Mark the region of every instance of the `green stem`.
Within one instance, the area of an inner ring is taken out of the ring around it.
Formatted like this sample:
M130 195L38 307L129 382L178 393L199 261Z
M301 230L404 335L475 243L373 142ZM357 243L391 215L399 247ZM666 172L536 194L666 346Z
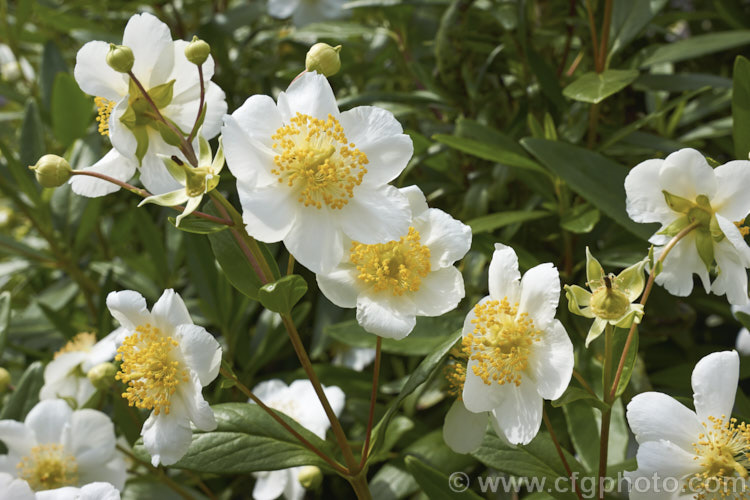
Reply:
M348 478L348 479L357 496L358 500L372 500L372 495L368 485L365 471L363 471L356 476Z
M382 337L378 336L376 344L376 354L374 364L372 389L371 396L365 442L362 449L359 467L362 469L365 467L369 454L371 435L373 425L375 408L381 359Z
M198 65L198 69L200 84L200 98L199 102L198 113L193 127L187 140L188 143L191 143L197 132L198 127L200 118L203 113L204 102L205 98L205 89L203 73L202 69L202 65Z
M552 440L558 454L569 478L571 478L573 489L580 500L583 500L582 494L576 484L575 478L573 475L572 470L565 456L558 439L545 410L543 408L543 420Z
M612 372L612 357L613 345L614 327L608 323L605 328L605 350L603 368L603 381L604 401L608 406L602 413L599 458L598 481L597 486L599 499L604 498L604 491L602 487L603 479L606 475L609 438L611 421L612 410L611 405L614 398L611 398L606 389L610 384Z

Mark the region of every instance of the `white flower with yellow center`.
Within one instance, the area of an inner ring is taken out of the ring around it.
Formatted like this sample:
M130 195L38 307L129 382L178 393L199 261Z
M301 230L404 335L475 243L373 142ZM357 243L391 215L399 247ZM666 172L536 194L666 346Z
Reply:
M192 439L191 421L199 430L210 431L216 428L216 421L212 410L202 396L202 389L218 376L221 358L221 349L216 339L203 328L194 324L180 296L170 289L165 291L149 313L145 299L135 291L111 292L107 298L107 307L125 330L116 359L122 363L117 376L127 387L122 395L132 406L153 411L141 430L144 445L151 455L153 466L175 464L186 452Z
M86 485L80 488L68 487L40 492L36 494L35 500L121 500L120 492L111 484L104 482L95 482Z
M69 486L78 487L99 481L110 483L121 490L126 480L126 467L123 458L116 450L114 426L107 414L91 409L73 411L64 400L43 400L32 408L23 423L11 420L0 420L0 438L8 450L7 455L0 455L0 471L27 482L33 491L51 490Z
M267 406L283 413L324 440L330 423L310 381L306 380L296 380L288 386L278 378L260 383L251 391ZM282 470L259 472L253 474L257 479L252 493L254 500L273 500L283 495L288 500L301 500L305 494L305 489L300 483L300 474L306 472L307 467L301 466ZM338 417L343 409L346 396L339 387L322 387L332 409Z
M648 240L656 246L655 257L659 257L669 240L691 224L696 223L697 227L679 241L665 258L662 271L656 278L656 283L662 285L673 295L688 296L693 289L693 273L699 276L707 293L725 294L730 304L743 305L748 304L747 277L746 268L750 267L750 248L743 238L750 230L742 225L750 210L750 161L732 161L713 169L697 150L686 148L670 154L665 160L653 159L642 162L632 169L625 180L628 216L635 221L642 223L659 222L663 227ZM715 263L717 276L711 284L709 274Z
M466 410L474 413L491 412L502 433L511 444L527 444L536 436L542 421L543 399L555 400L563 394L571 378L574 364L573 346L562 324L555 317L560 294L560 283L557 269L550 263L541 264L527 271L521 279L517 257L513 248L497 243L489 269L489 295L480 301L467 316L463 329L462 349L468 359L462 397Z
M108 135L114 148L89 169L128 182L140 165L141 182L151 193L160 194L178 189L180 185L171 176L157 154L169 156L178 154L178 148L167 144L160 134L154 112L142 94L126 74L115 71L106 62L110 44L100 41L91 41L78 51L74 76L83 91L94 97L99 111L99 130L102 135ZM184 51L189 42L181 40L173 40L168 26L149 13L132 15L125 28L122 44L131 49L134 57L132 71L159 109L162 116L173 123L187 136L192 129L199 111L200 83L196 66L187 60ZM214 60L210 56L202 66L207 110L202 126L204 134L209 140L218 134L222 117L227 109L223 91L211 81L214 71ZM119 190L118 186L90 176L78 175L70 179L73 190L80 195L92 197L101 196Z
M344 252L344 237L366 244L383 243L398 239L408 232L410 214L406 197L388 183L397 177L405 167L413 151L412 143L392 114L380 108L364 106L340 113L331 88L325 77L316 73L305 73L278 96L278 105L268 96L254 95L230 116L226 116L222 130L224 151L228 166L236 178L245 224L249 234L264 242L283 241L289 251L302 264L316 273L327 272L340 262Z
M631 478L631 484L651 485L648 489L641 487L631 489L630 499L660 499L693 498L701 500L725 498L750 499L750 486L747 481L750 464L750 427L731 417L739 376L739 355L734 351L711 353L699 361L692 374L695 412L666 394L651 392L636 395L627 407L627 419L639 445L637 453L638 470L626 474ZM678 491L669 491L665 486L678 481ZM655 473L659 481L652 481ZM638 480L643 477L649 480Z
M39 399L73 399L80 408L97 391L86 375L94 366L113 360L117 350L116 339L122 332L118 329L97 342L95 334L91 333L79 333L54 354L54 359L45 367L44 376L44 384L39 393Z
M406 337L414 328L417 316L439 316L455 308L464 296L463 275L452 265L467 253L471 244L471 229L439 209L429 209L424 196L416 185L399 190L408 198L413 216L410 226L398 239L387 243L365 244L344 239L348 249L341 261L330 273L316 275L319 287L329 300L340 307L357 309L357 320L364 329L379 336L400 339Z
M0 472L0 500L34 500L37 498L26 481L15 477L10 474L4 472Z
M280 19L285 19L291 16L293 24L300 27L311 23L335 19L343 17L349 13L343 9L343 5L348 0L268 0L268 12L272 17Z

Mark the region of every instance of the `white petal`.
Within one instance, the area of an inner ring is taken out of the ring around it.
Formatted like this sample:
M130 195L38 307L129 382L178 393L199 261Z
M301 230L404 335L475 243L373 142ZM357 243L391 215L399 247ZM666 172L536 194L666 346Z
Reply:
M0 500L34 500L37 498L25 480L21 479L17 479L7 473L0 473Z
M305 207L298 212L293 225L283 240L289 252L303 265L314 273L326 273L333 269L341 260L344 252L343 245L343 234L333 223L330 212L327 208L317 209L310 207Z
M357 271L353 266L347 265L336 267L332 272L325 274L316 274L316 280L321 291L329 300L339 307L346 308L352 308L356 307L357 301L357 297L363 288L357 279Z
M397 240L408 233L411 216L408 200L399 190L392 186L386 185L373 188L362 185L354 189L354 197L349 199L349 203L337 214L344 232L348 237L355 241L366 244L384 243L390 241Z
M720 214L716 213L716 218L719 226L726 238L736 250L740 262L746 267L750 267L750 248L745 241L743 236L740 232L739 228L732 222Z
M63 431L69 423L71 419L72 411L69 405L63 400L45 400L40 402L31 409L24 420L24 424L33 431L38 444L56 443L60 443L62 440Z
M76 56L76 63L74 71L74 76L80 88L86 93L92 96L100 96L112 101L118 101L128 93L128 80L126 76L117 72L106 63L106 56L109 50L109 44L102 41L92 41L85 44L78 52Z
M285 397L288 391L288 385L279 379L272 379L260 383L252 389L253 394L257 397L264 403L268 405L273 401Z
M104 413L90 409L84 409L73 412L70 418L70 425L66 429L63 442L66 449L70 451L75 458L80 469L93 468L98 467L112 459L115 455L115 444L116 440L114 426L110 418Z
M411 185L398 190L407 197L413 218L420 217L429 208L424 194L419 187L415 185Z
M125 157L117 150L113 148L103 157L93 165L82 170L106 175L123 182L127 182L134 176L137 166L135 161ZM71 177L69 181L72 191L79 195L89 197L100 197L117 191L121 188L116 184L91 176L78 174Z
M173 62L170 74L164 78L164 83L174 79L173 96L172 102L186 103L190 101L194 101L194 115L197 115L200 92L200 83L196 66L188 60L185 54L185 50L190 42L183 40L175 40L172 44L172 58ZM203 75L204 83L206 86L214 75L215 65L213 58L210 54L201 67Z
M651 159L640 163L630 170L625 180L626 202L626 207L629 217L636 222L642 223L657 222L668 224L677 216L667 205L659 180L659 172L665 161L658 159Z
M162 411L159 415L151 414L144 424L141 433L144 445L152 458L152 465L157 466L161 463L163 465L171 465L177 462L187 451L190 445L192 437L192 432L187 417L176 412L172 412L168 415Z
M112 316L126 329L131 332L135 330L137 326L148 324L152 321L151 315L148 310L145 298L138 292L129 290L118 292L110 292L106 302Z
M487 384L478 376L473 372L474 368L477 364L477 360L470 360L467 365L465 382L462 394L462 399L466 409L472 412L477 413L490 411L500 406L502 399L506 396L504 387L497 383Z
M210 383L217 377L221 363L222 351L220 346L216 339L202 327L190 324L181 324L176 331L176 336L182 353L185 360L191 371L196 373L202 386L206 386Z
M738 352L743 356L750 356L750 332L746 328L742 328L738 334L736 341L735 347Z
M252 187L274 183L278 183L277 177L269 172L274 166L274 159L275 153L272 148L273 141L272 137L283 124L276 105L269 96L254 95L247 99L244 104L231 115L225 115L223 119L224 123L221 130L224 150L228 167L232 173L240 182Z
M140 172L140 180L144 187L153 194L161 194L185 188L178 181L174 179L166 168L162 160L155 154L164 150L158 148L163 146L153 140L153 133L149 135L150 142L149 149L149 153L145 155L142 161ZM163 142L159 136L158 141Z
M427 246L430 250L430 262L433 269L449 266L464 257L471 247L472 236L471 228L438 209L429 209L413 221L413 225L420 233L421 244Z
M172 289L166 289L153 307L151 314L156 326L161 329L167 336L172 334L167 332L173 331L179 325L187 324L192 326L193 322L181 296Z
M421 316L439 316L456 308L458 304L465 295L463 278L461 273L453 266L430 272L422 281L419 290L409 294L416 307L416 315Z
M252 494L254 500L275 500L282 495L289 477L285 470L279 470L275 471L271 471L255 473L256 479Z
M710 281L707 269L697 252L695 235L692 231L675 245L665 259L662 272L656 278L656 283L663 287L671 294L677 296L687 296L693 291L693 274L699 274L707 294L710 289ZM655 258L660 258L664 247L655 249Z
M212 431L216 429L217 425L213 411L203 397L201 391L201 383L196 374L191 371L189 382L183 382L178 386L177 397L172 400L172 409L175 414L185 412L190 420L199 430L206 431Z
M528 444L537 434L541 425L542 418L543 400L539 395L536 386L528 380L523 380L519 387L512 384L504 384L501 388L504 394L499 405L495 408L494 415L499 426L510 443L515 444Z
M85 498L92 500L120 499L118 490L123 490L128 474L127 471L127 465L121 453L117 452L112 459L93 468L85 469L79 469L79 484L90 483L83 487L83 490L92 484L108 484L109 488L114 488L114 493L110 490L106 490L109 496L100 497L88 495L75 500L81 500ZM116 493L118 496L111 496ZM100 491L105 491L103 487Z
M93 482L82 487L80 500L120 500L120 495L116 488L112 484L104 482Z
M360 106L345 112L341 113L340 121L349 143L353 143L358 150L364 153L368 157L367 172L362 182L373 186L390 182L400 175L409 161L413 153L413 145L410 137L404 134L401 125L391 112L384 109L372 106Z
M560 283L559 274L555 266L550 263L544 263L536 266L525 273L521 281L521 294L519 302L519 313L528 313L536 329L546 329L555 316L560 294Z
M704 156L694 149L684 148L669 155L664 161L659 173L659 183L662 189L674 195L693 201L697 196L702 194L711 199L717 190L716 178L713 170L708 164Z
M110 361L115 357L117 349L117 338L123 333L124 329L118 328L97 342L92 348L86 356L86 359L82 365L83 372L87 372L92 368L98 364Z
M206 113L201 130L202 134L209 140L219 134L222 124L222 120L226 113L228 108L224 91L216 84L212 82L207 82L205 95Z
M280 93L277 100L278 108L284 122L287 122L298 113L325 120L329 114L338 120L340 115L333 91L326 77L316 72L306 72L289 86L286 92Z
M349 347L341 350L336 353L332 361L333 366L343 366L356 371L361 372L367 366L373 362L376 356L376 350L373 348L363 348Z
M739 378L739 357L736 351L724 351L710 354L701 359L696 365L692 374L691 381L694 394L694 402L697 415L701 422L708 422L708 417L712 416L716 418L731 417Z
M684 450L689 451L693 450L693 444L704 430L695 413L668 395L656 392L647 392L636 395L627 406L627 417L628 423L637 440L641 444L650 441L668 440Z
M628 482L627 486L629 489L628 495L630 500L686 500L690 497L685 497L680 494L681 490L685 485L683 480L677 483L677 491L670 491L675 486L672 478L658 477L654 481L654 472L639 468L634 471L625 471L624 476Z
M445 442L454 452L461 453L470 453L475 450L480 446L485 434L488 420L487 413L475 413L468 411L464 405L460 400L456 400L452 405L446 415L443 427L443 437Z
M286 471L289 476L283 493L286 500L303 500L306 494L306 490L299 481L299 475L303 468L304 467L293 467L295 468L286 469Z
M750 197L746 196L750 188L750 161L744 160L736 160L729 162L714 169L717 186L717 190L711 201L712 208L717 212L732 221L742 221L750 212Z
M413 329L416 323L416 310L413 302L406 296L390 298L384 293L373 294L365 292L357 297L357 322L367 331L382 337L399 340L407 336Z
M533 374L540 396L545 399L554 400L562 396L569 384L573 372L574 360L573 345L564 327L560 321L555 319L550 326L545 330L541 341L534 346L529 359L529 371Z
M136 153L137 149L137 141L133 133L120 119L129 107L128 99L121 99L112 109L108 123L109 129L109 138L112 145L117 150L125 157L137 163Z
M11 454L25 456L29 454L32 448L38 444L35 436L32 430L22 423L12 420L0 420L0 439L6 446ZM15 467L15 462L12 466Z
M488 275L488 281L490 296L496 300L500 300L506 296L512 305L520 299L520 280L521 278L518 267L518 259L516 253L511 247L499 243L495 243L495 248L489 268Z
M476 319L475 308L471 308L468 312L463 324L462 332L462 336L465 337L470 333L472 333L475 329L473 322ZM480 305L494 299L490 296L485 296L475 305Z
M248 189L244 183L238 183L238 190L243 211L243 218L248 234L261 241L269 243L280 241L288 235L296 220L298 211L306 209L295 200L293 192L286 185L274 184L267 186Z
M736 249L726 240L714 245L714 255L718 268L718 274L711 287L711 291L717 295L722 295L726 294L728 302L733 305L742 306L749 304L747 287L748 283L747 272L744 264L740 262L741 256L737 254Z
M689 474L693 474L702 469L699 461L694 459L695 455L684 450L675 444L665 440L658 441L649 441L641 444L638 449L637 454L637 461L639 469L643 469L660 475L663 477L670 477L681 478Z
M134 61L132 72L147 89L165 82L166 73L160 78L155 74L153 79L151 75L159 70L171 69L173 64L172 56L173 44L172 37L168 26L149 13L143 13L132 16L125 27L122 44L130 48L134 56Z

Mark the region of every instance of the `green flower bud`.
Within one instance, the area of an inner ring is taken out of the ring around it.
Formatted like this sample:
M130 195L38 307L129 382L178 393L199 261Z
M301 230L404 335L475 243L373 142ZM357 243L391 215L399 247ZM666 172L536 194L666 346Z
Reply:
M341 69L341 63L339 53L342 46L340 45L333 47L325 43L317 43L308 50L305 63L307 71L316 71L327 77L335 75Z
M35 171L35 175L37 180L42 187L53 188L58 187L64 184L72 176L72 169L66 160L60 156L48 154L41 157L34 166L29 166L30 169Z
M298 479L304 488L310 490L315 490L322 484L323 476L321 469L315 466L303 466L298 475Z
M7 389L11 383L11 377L9 372L5 368L0 367L0 394L4 394Z
M192 63L200 67L207 59L210 54L210 45L196 36L194 36L192 40L185 49L184 53L187 59Z
M97 389L104 390L108 389L112 385L115 380L115 376L118 370L114 364L110 362L104 362L106 363L101 363L93 367L87 374L88 379Z
M595 316L607 320L617 320L627 313L630 307L630 301L627 295L616 288L612 287L611 283L615 276L611 275L604 278L605 285L598 288L594 291L590 300L591 309Z
M134 56L132 50L128 47L121 45L110 44L109 51L106 57L106 61L109 66L116 71L122 73L127 73L131 71L134 61Z

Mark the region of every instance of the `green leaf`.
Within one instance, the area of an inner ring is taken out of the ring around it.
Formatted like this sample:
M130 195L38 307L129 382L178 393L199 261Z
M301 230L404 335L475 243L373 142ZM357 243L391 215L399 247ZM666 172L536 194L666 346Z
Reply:
M172 217L168 217L169 222L178 229L186 232L198 234L213 234L228 229L229 226L202 218L194 217L188 217L181 220L180 226L176 226L176 218Z
M638 358L639 332L637 326L634 332L632 341L627 354L622 374L615 394L617 398L624 392L628 385L636 362ZM613 347L613 358L618 364L622 354L629 330L615 328Z
M562 228L568 231L579 234L583 234L591 232L600 219L600 211L588 203L584 203L575 206L563 214L560 223Z
M251 266L242 250L235 239L231 231L221 231L207 234L214 254L229 282L238 290L247 296L254 300L258 300L258 291L263 284Z
M304 296L308 288L307 282L299 275L294 274L285 276L272 283L265 284L260 289L258 293L258 299L265 308L283 315L290 313L295 304Z
M22 421L28 412L36 405L39 400L39 392L44 382L43 377L44 367L40 361L36 361L29 365L23 374L15 389L5 404L0 411L0 420L9 419L11 420Z
M487 215L476 218L466 222L472 229L472 234L477 234L485 232L491 232L502 227L512 224L538 219L552 215L549 211L506 211Z
M595 104L616 93L625 88L637 78L640 73L636 70L614 70L610 69L600 73L590 72L581 76L570 84L563 90L563 94L567 97L574 100Z
M559 398L551 402L553 407L561 407L576 401L584 400L587 404L592 405L602 410L606 410L609 406L603 401L587 391L579 387L570 385L566 390L564 394Z
M59 73L68 73L68 68L64 57L55 43L50 40L45 43L42 53L42 58L39 76L39 82L41 90L42 102L44 109L51 109L53 90L56 77Z
M91 110L91 101L80 89L74 78L66 73L58 73L55 78L52 95L51 106L52 124L55 137L67 148L74 140L84 136L88 127L92 123Z
M528 158L503 148L495 143L489 143L472 139L448 135L438 134L432 136L433 140L440 142L450 147L471 155L490 161L502 164L511 167L521 168L538 172L548 175L548 172L536 162Z
M1 357L7 344L7 338L10 326L11 298L11 294L9 291L0 292L0 357Z
M660 46L644 59L640 64L641 68L649 67L657 64L682 61L750 44L750 30L738 30L692 36L688 38Z
M667 0L630 0L626 2L613 2L612 21L610 33L610 56L619 51L625 47L638 36L657 14L662 10L667 3Z
M153 122L159 132L162 139L168 144L174 146L178 146L181 144L182 138L170 127L164 123L157 120Z
M525 138L520 142L548 168L558 175L576 192L624 228L646 241L654 232L653 226L634 223L627 215L625 208L624 180L628 171L619 164L595 152L561 142L530 138Z
M407 470L411 473L422 489L423 493L432 500L471 499L475 499L479 500L482 498L468 488L468 481L464 482L464 478L468 479L469 476L459 471L454 473L449 477L438 470L426 464L414 456L408 456L404 458Z
M256 404L240 403L224 403L212 406L217 423L217 429L210 432L194 431L189 449L180 461L172 467L207 473L225 475L247 474L258 471L275 470L306 465L314 465L326 470L331 470L329 465L303 445L290 433ZM280 414L286 423L312 444L329 456L336 456L331 445L284 414ZM141 456L149 455L141 443L133 449Z
M736 159L747 160L750 149L750 60L742 56L738 56L735 60L733 75L732 114L734 148Z
M46 153L44 133L44 128L36 102L30 97L26 103L23 122L21 128L19 150L19 159L20 165L24 168L30 165L34 165L40 157ZM32 177L27 170L26 177Z

